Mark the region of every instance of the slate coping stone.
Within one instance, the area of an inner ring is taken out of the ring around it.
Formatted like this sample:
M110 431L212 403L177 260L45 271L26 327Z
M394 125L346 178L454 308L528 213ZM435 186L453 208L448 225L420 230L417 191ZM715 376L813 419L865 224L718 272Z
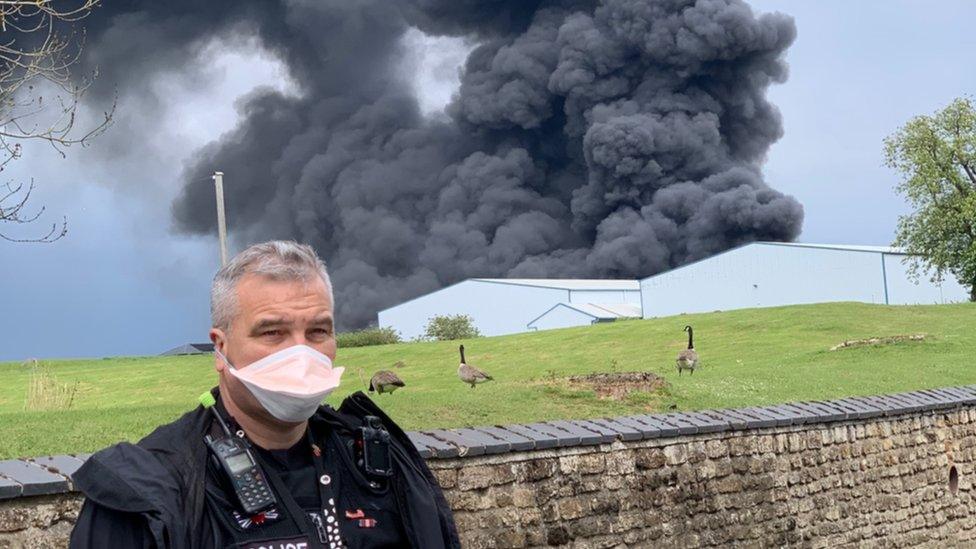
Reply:
M50 472L39 465L30 462L18 460L0 461L0 477L11 480L22 486L21 495L26 496L51 494L64 492L70 490L70 485L66 476Z
M425 432L435 438L445 441L458 447L459 456L478 456L486 453L486 448L479 440L452 430L435 429Z
M678 435L692 434L696 434L699 432L699 428L688 418L680 412L656 416L655 416L658 420L672 425L678 428Z
M731 410L723 409L718 410L706 410L702 412L714 418L719 421L723 421L728 425L730 429L737 430L747 429L748 419L736 414Z
M535 449L535 443L530 439L506 428L502 426L483 426L481 427L475 427L476 430L484 432L504 441L510 445L511 451L526 451Z
M535 449L545 449L558 447L559 441L558 437L548 432L541 432L525 425L509 425L504 428L525 437L533 441Z
M847 419L847 414L843 409L825 402L817 401L810 401L806 402L798 403L816 411L821 414L822 421L832 422L833 421L839 421Z
M720 432L729 430L729 426L727 422L722 421L697 411L690 411L683 414L696 424L700 433L709 433Z
M775 426L788 426L793 424L792 417L768 407L750 407L743 410L756 415L761 415L774 421Z
M863 398L879 407L883 411L885 416L893 416L908 412L906 406L893 399L879 396L867 396ZM925 407L928 408L928 403Z
M942 407L946 408L955 407L961 404L961 399L954 395L945 391L941 391L938 389L931 389L929 390L918 391L922 394L931 396L940 401L943 405Z
M618 438L624 441L632 441L644 439L641 431L634 427L620 422L610 418L596 418L581 421L585 423L591 423L595 425L603 426L617 434Z
M59 455L55 456L49 456L34 458L32 461L43 467L53 473L63 475L69 478L83 465L84 461L72 456L64 455Z
M475 442L483 446L486 454L506 453L511 451L511 445L510 443L491 434L475 428L461 428L459 429L453 429L452 431L465 438Z
M665 422L660 416L644 415L637 415L635 416L628 416L634 420L644 424L653 429L657 429L660 437L671 437L679 435L679 428L673 424Z
M901 405L903 411L911 413L912 412L928 409L931 405L931 402L920 399L910 394L902 394L898 395L892 395L888 396L889 400L893 401Z
M0 500L14 498L19 496L22 494L23 488L20 484L4 477L0 476Z
M552 436L557 439L557 447L562 447L577 446L581 444L581 436L562 429L548 422L528 423L527 427Z
M442 458L451 458L459 456L459 449L455 446L444 441L435 438L423 432L410 432L406 434L419 449L425 448L426 452L430 453L431 457Z
M883 415L883 411L876 406L869 402L855 398L845 398L839 400L851 408L855 409L861 418L868 418L877 417Z
M767 414L760 408L743 408L736 411L741 415L750 418L748 425L751 428L768 428L777 426L778 422L777 418Z
M722 410L726 415L737 419L736 424L738 429L747 429L760 427L758 419L753 415L741 409L726 409Z
M631 427L641 434L642 439L647 439L656 438L664 436L663 431L663 427L658 425L638 420L636 417L625 416L612 419L616 422ZM676 435L676 429L674 429Z
M616 440L616 435L600 427L590 427L583 425L581 421L563 420L556 420L547 422L557 427L579 436L581 445L593 445L597 444L610 443Z

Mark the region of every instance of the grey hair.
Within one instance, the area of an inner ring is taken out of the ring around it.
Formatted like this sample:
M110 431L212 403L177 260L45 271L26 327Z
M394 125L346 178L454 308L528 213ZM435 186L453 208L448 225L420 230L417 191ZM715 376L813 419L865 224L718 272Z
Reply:
M324 262L320 259L312 247L292 241L270 241L253 245L238 254L215 274L211 290L211 314L213 327L225 330L229 328L234 317L237 313L237 300L236 285L245 274L256 274L276 280L291 281L306 281L313 276L319 276L325 283L328 289L330 300L334 304L332 284Z

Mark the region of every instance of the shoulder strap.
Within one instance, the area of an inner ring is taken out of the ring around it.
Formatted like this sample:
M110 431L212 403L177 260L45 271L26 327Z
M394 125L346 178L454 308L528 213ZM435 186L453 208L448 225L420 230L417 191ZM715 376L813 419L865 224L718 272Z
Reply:
M310 521L306 519L305 512L298 504L283 481L274 469L266 463L259 453L254 452L255 459L257 460L274 489L279 502L287 511L294 525L300 532L306 536L315 549L322 547L319 541L319 533L310 523Z

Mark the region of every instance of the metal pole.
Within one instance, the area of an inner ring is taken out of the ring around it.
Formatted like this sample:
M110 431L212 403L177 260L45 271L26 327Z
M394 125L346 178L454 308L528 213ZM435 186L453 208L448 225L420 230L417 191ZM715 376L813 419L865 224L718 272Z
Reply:
M223 190L223 172L215 171L213 175L215 186L217 209L218 235L219 239L221 264L222 267L227 264L226 229Z

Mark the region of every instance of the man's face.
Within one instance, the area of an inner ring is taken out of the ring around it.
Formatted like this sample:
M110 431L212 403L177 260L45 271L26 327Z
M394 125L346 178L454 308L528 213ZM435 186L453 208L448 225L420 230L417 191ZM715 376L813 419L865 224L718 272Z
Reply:
M237 312L226 332L214 327L209 333L216 347L234 366L241 369L273 353L294 345L303 344L315 349L335 360L337 346L334 331L333 307L326 284L319 276L309 277L308 281L276 281L260 275L248 274L240 279L236 287L237 299ZM220 360L216 360L216 368L235 402L246 412L270 418L246 388L235 377L225 374L226 365Z

